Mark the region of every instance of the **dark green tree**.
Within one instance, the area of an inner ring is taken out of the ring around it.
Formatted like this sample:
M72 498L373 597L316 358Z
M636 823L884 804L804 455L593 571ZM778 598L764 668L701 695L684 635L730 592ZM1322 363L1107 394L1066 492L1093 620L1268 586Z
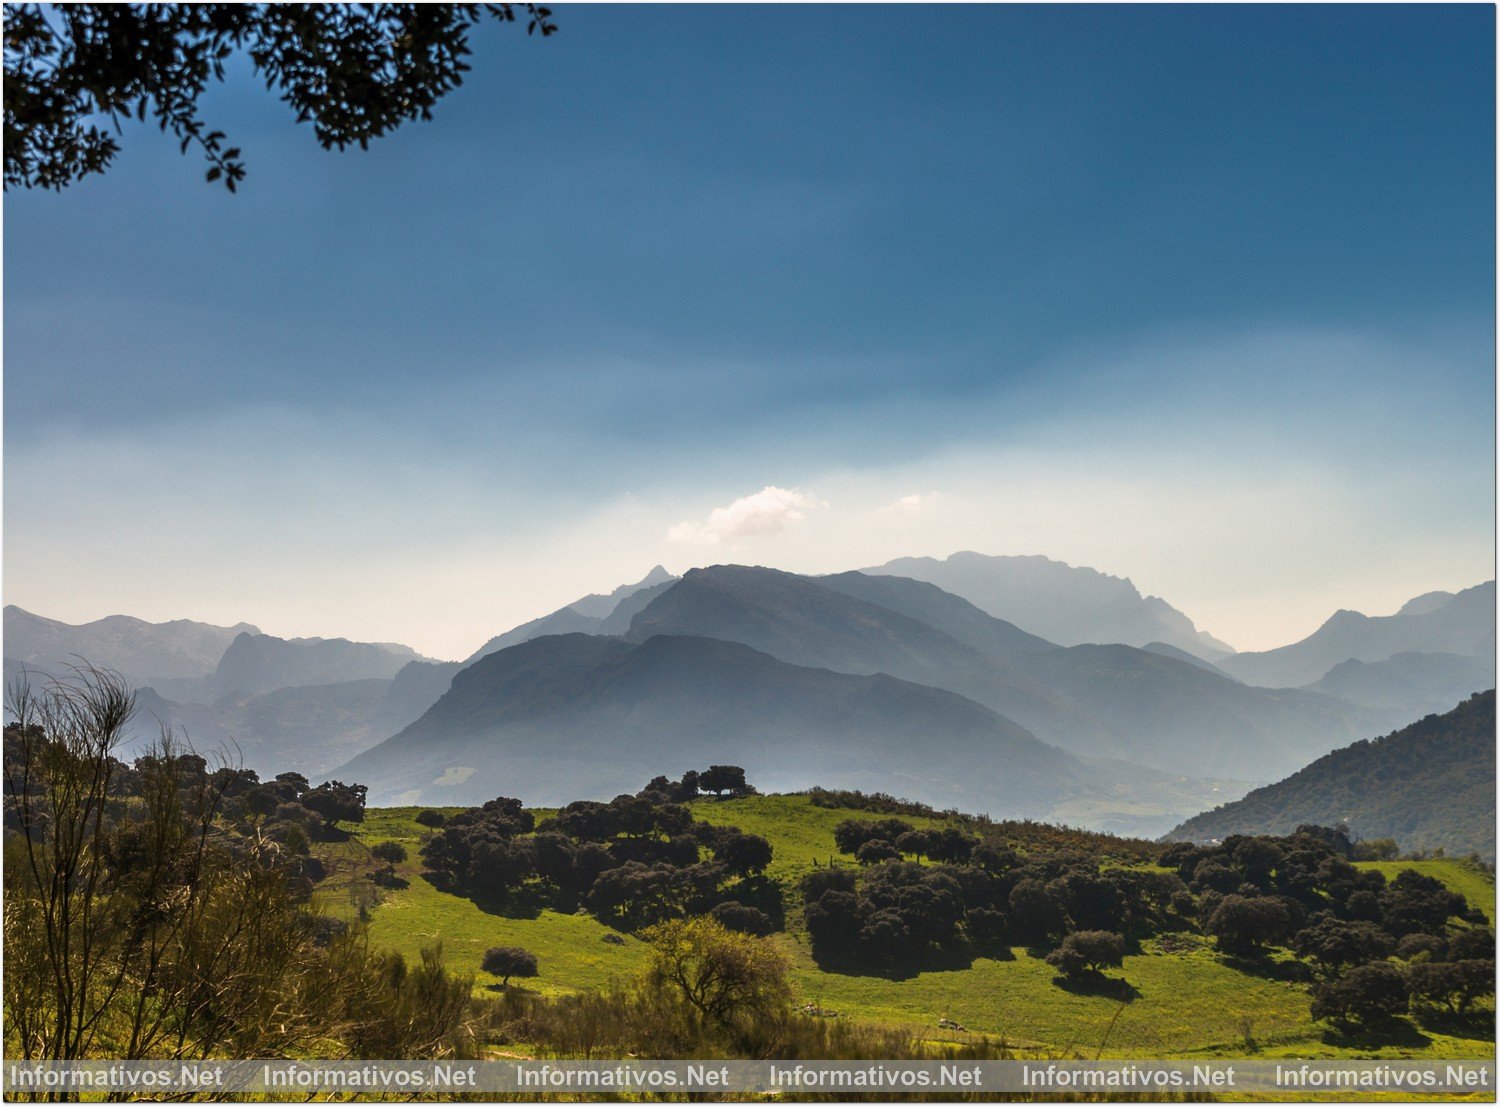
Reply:
M538 975L538 960L536 955L520 947L492 947L485 951L482 962L483 970L502 978L502 985L507 986L512 977L534 977Z
M4 149L6 186L60 188L109 167L119 150L120 123L150 119L180 142L183 153L195 146L208 161L207 178L234 190L246 172L240 149L202 119L198 103L211 84L225 79L227 62L239 52L248 57L257 76L289 106L298 122L311 122L316 140L326 149L362 148L409 120L430 119L433 106L462 82L468 68L470 31L483 20L516 21L516 5L499 4L85 4L8 4L5 14ZM552 34L556 29L545 6L525 4L528 33Z

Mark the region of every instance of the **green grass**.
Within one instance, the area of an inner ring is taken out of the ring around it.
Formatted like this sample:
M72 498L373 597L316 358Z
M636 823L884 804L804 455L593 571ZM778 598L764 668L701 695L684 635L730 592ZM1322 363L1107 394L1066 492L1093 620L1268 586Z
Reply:
M1018 947L1010 960L978 959L968 968L928 971L900 980L822 972L812 961L793 888L801 874L838 856L832 829L846 818L881 818L873 813L815 807L802 796L766 796L694 804L694 817L766 836L776 857L770 871L789 890L789 931L774 938L790 955L799 999L856 1018L931 1030L946 1017L975 1032L1002 1036L1022 1049L1115 1057L1355 1057L1475 1058L1493 1056L1493 1041L1414 1031L1401 1040L1350 1045L1311 1021L1306 984L1231 968L1202 938L1173 943L1153 938L1109 975L1126 980L1136 993L1130 1002L1062 990L1048 965ZM475 973L480 989L497 981L478 969L484 948L516 944L538 954L540 975L524 985L544 995L596 989L636 977L645 962L645 946L629 935L620 946L603 940L612 931L588 916L543 911L536 918L513 918L486 912L466 899L438 891L420 875L418 849L428 830L413 822L419 808L373 809L348 842L319 844L318 855L335 868L318 892L329 910L352 916L349 887L374 867L367 848L382 840L400 841L411 856L397 871L410 884L404 889L384 892L371 913L371 939L414 959L422 947L441 941L450 966ZM1493 915L1496 888L1489 876L1459 861L1367 863L1389 875L1408 867L1436 876ZM902 817L917 826L939 826L943 819Z
M347 919L356 913L347 893L351 882L378 865L369 857L368 848L382 841L397 841L407 848L409 859L395 870L409 885L401 890L379 890L380 901L369 914L371 941L415 961L423 948L441 942L447 964L457 971L475 973L477 989L498 983L498 978L479 969L484 951L493 946L522 946L537 955L540 971L537 979L525 981L529 989L545 995L606 988L612 980L631 981L642 969L646 947L633 936L621 935L624 945L603 940L615 932L586 914L566 915L545 909L534 918L501 916L487 912L467 899L439 891L422 876L418 849L430 830L413 821L421 807L372 809L348 842L319 845L319 857L336 861L340 867L319 887L327 909Z

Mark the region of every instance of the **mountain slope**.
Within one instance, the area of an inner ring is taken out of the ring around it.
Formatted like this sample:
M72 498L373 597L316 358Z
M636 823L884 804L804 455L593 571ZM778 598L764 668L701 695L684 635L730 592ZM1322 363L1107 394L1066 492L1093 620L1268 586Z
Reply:
M468 664L495 652L541 636L573 633L614 634L623 633L630 619L645 601L628 602L642 592L654 592L677 579L658 564L639 582L620 586L608 594L590 594L558 610L527 622L491 639L467 659ZM600 626L621 608L628 612L607 630Z
M1478 852L1492 860L1495 856L1495 695L1493 690L1472 697L1443 715L1431 715L1385 737L1358 742L1327 755L1284 780L1252 792L1240 800L1187 820L1167 836L1175 840L1205 840L1235 834L1286 834L1302 823L1332 824L1344 820L1361 838L1394 837L1404 850L1443 848L1451 853Z
M72 625L35 615L12 604L4 607L4 656L10 669L20 665L58 676L81 658L98 667L113 669L135 685L157 678L196 678L210 673L232 641L241 633L259 634L258 628L244 622L228 628L183 619L157 624L119 614L84 624Z
M900 576L876 575L852 572L809 578L817 585L885 608L921 622L998 660L1056 648L1055 644L988 614L967 601L930 583Z
M991 556L962 551L942 560L929 557L900 558L862 571L871 574L903 576L925 581L963 598L992 615L1058 644L1113 643L1141 646L1153 641L1162 641L1212 662L1233 652L1229 646L1198 630L1188 617L1158 597L1143 597L1129 579L1114 577L1086 567L1076 567L1041 556Z
M828 578L806 579L764 568L716 566L691 571L638 614L627 637L638 642L656 633L702 636L742 642L789 663L859 674L880 672L958 693L1016 721L1043 740L1078 754L1130 760L1161 771L1244 780L1270 780L1375 727L1376 719L1360 709L1310 692L1278 693L1246 687L1209 667L1124 646L1022 649L1000 660L905 614L830 589ZM870 578L851 573L842 583L865 591ZM948 615L959 609L927 598L923 601Z
M372 802L472 803L506 793L540 805L587 796L606 798L659 774L717 762L739 763L764 789L785 790L821 784L890 791L942 805L973 802L982 810L1040 814L1064 798L1097 787L1081 764L1002 717L956 695L883 676L853 676L791 665L738 643L659 634L640 643L576 634L536 639L489 656L458 673L449 692L412 726L337 770L342 777L370 784Z
M1387 713L1396 713L1391 726L1403 720L1438 712L1476 692L1492 688L1495 682L1493 663L1487 659L1440 653L1399 653L1384 661L1366 662L1351 659L1334 667L1320 680L1308 686L1306 690L1320 692Z
M632 621L627 638L638 643L658 634L704 637L739 642L791 664L859 675L881 673L963 695L1019 723L1034 733L1070 734L1085 742L1100 735L1101 721L1082 713L1038 683L1012 671L995 658L910 616L824 586L826 582L759 567L720 565L690 571L645 607Z
M1093 750L1156 768L1245 780L1262 780L1274 773L1291 771L1316 755L1368 731L1370 715L1336 699L1310 692L1251 688L1202 666L1122 645L1083 645L1020 658L1011 667L1113 725L1118 736L1113 748Z
M1348 610L1338 611L1310 636L1297 643L1264 652L1238 654L1217 663L1225 671L1247 683L1268 687L1299 687L1317 682L1343 661L1381 662L1399 653L1445 653L1493 659L1495 623L1495 585L1492 580L1444 599L1445 593L1430 593L1412 600L1395 615L1372 617Z

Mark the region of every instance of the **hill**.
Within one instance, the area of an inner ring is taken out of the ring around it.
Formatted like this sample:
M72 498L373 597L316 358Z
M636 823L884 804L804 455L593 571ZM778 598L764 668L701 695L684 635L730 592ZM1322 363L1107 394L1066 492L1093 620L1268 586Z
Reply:
M1381 662L1403 653L1450 654L1481 658L1493 664L1495 645L1495 584L1492 580L1450 596L1446 593L1430 593L1413 599L1394 615L1373 617L1349 610L1338 611L1311 635L1299 642L1270 651L1237 654L1217 662L1224 671L1247 683L1268 687L1301 687L1318 681L1344 661Z
M11 604L4 607L4 656L8 672L16 672L20 666L58 676L82 657L91 664L118 672L133 684L145 684L161 678L195 678L211 673L230 643L241 633L258 634L258 628L244 622L228 627L184 620L155 623L119 614L83 624L69 624L39 616Z
M970 1032L1003 1036L1022 1056L1095 1055L1144 1058L1419 1056L1425 1058L1488 1057L1493 1053L1493 1038L1469 1030L1456 1037L1433 1031L1387 1041L1349 1043L1310 1020L1307 987L1296 978L1299 965L1284 951L1261 972L1243 972L1196 934L1175 940L1149 939L1129 949L1118 974L1137 990L1126 1005L1108 991L1063 990L1037 951L1020 946L961 968L931 967L907 976L850 975L822 970L813 960L795 888L800 877L838 853L832 830L844 819L878 817L863 809L818 807L805 795L764 795L724 801L700 800L692 805L693 817L765 836L775 851L768 875L788 890L788 931L772 938L789 956L798 1000L847 1020L871 1020L934 1040L966 1040L966 1032L939 1029L940 1019L960 1023ZM485 948L516 945L538 953L542 971L525 988L548 997L604 989L641 972L649 949L637 936L616 933L587 913L484 909L472 900L440 891L425 878L417 853L427 829L413 821L418 808L371 810L348 841L318 846L333 875L318 890L328 910L352 916L348 884L352 875L372 868L368 848L382 840L402 843L411 857L397 868L407 887L383 893L371 913L371 940L415 960L422 946L441 939L451 967L477 973ZM1486 875L1454 862L1405 862L1363 866L1394 874L1408 868L1444 881L1493 914L1494 884ZM1065 847L1108 856L1110 841L1052 843L1046 826L1018 827L1013 847L1024 853ZM944 820L902 816L917 827L942 825Z
M964 551L944 559L925 557L900 558L863 571L868 574L895 575L926 581L967 600L992 615L1010 621L1032 633L1059 644L1114 643L1142 646L1154 641L1164 642L1212 662L1233 652L1232 648L1196 628L1188 617L1161 598L1143 596L1129 579L1112 576L1087 567L1076 567L1041 556L990 556Z
M1326 755L1284 780L1249 793L1244 798L1188 820L1167 836L1175 840L1208 840L1234 834L1287 833L1300 824L1345 822L1363 838L1393 837L1404 850L1429 850L1440 847L1451 853L1478 852L1492 860L1495 855L1495 695L1493 690L1474 696L1443 715L1433 715L1382 738L1360 742Z
M652 776L663 765L733 762L773 789L794 789L822 781L848 788L895 791L941 806L959 803L976 809L1040 814L1067 797L1097 787L1083 765L1000 715L954 694L881 675L851 675L791 665L741 644L696 637L653 635L641 643L577 634L537 639L487 657L455 675L451 688L420 720L337 770L344 778L367 782L376 801L474 803L504 792L541 805L584 797L607 798Z

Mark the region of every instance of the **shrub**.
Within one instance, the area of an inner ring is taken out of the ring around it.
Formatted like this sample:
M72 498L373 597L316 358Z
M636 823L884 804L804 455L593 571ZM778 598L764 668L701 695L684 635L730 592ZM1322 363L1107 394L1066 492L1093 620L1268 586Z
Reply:
M433 809L427 809L420 812L415 816L414 821L420 825L432 828L438 828L443 826L447 820L446 816L441 812Z

